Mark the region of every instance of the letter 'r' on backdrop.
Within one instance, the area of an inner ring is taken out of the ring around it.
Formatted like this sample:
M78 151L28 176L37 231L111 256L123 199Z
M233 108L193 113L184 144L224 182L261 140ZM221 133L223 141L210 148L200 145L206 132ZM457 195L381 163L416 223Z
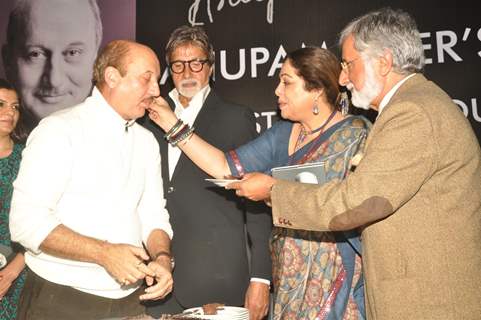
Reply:
M128 30L135 30L135 39L154 48L161 62L163 73L161 81L163 94L172 88L164 60L164 47L172 30L183 24L203 25L215 47L216 58L215 71L215 85L218 92L228 100L250 106L257 114L259 131L269 127L277 119L275 90L278 80L278 73L285 53L305 45L314 45L328 48L339 54L337 43L339 31L352 19L369 11L386 6L403 9L414 17L420 30L426 58L425 75L443 88L452 98L471 123L479 140L481 136L481 83L478 76L481 70L481 20L474 1L468 0L451 1L443 0L373 0L356 2L347 0L330 1L316 0L164 0L160 1L110 0L99 0L104 30L104 42L117 37L132 38ZM9 11L13 0L2 0L0 7L0 42L5 43L5 30ZM4 69L0 66L0 77ZM372 118L374 114L367 114Z

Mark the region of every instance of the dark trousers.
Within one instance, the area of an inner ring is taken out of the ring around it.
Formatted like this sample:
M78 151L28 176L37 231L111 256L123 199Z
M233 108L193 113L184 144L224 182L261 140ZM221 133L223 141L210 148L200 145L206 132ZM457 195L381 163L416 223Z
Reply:
M139 300L139 295L143 292L142 287L128 296L120 299L110 299L82 292L67 286L60 285L43 279L27 268L27 275L23 291L20 299L17 320L97 320L109 318L120 317L133 316L145 313L145 308Z
M155 318L159 318L163 314L174 314L181 313L185 308L184 306L180 305L176 298L175 298L171 292L165 299L154 301L147 301L146 304L147 310L147 314Z

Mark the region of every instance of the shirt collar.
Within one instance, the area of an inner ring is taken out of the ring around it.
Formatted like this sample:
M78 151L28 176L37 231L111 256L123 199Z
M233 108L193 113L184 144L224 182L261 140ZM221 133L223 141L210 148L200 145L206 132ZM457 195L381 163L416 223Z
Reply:
M175 88L169 92L170 98L174 101L175 105L175 109L174 111L178 118L179 118L190 125L192 125L196 118L209 94L211 89L209 85L207 85L193 96L187 107L184 108L179 99L179 94L176 88Z
M93 108L100 116L99 120L104 127L109 127L118 128L122 130L122 132L127 131L126 129L132 127L135 123L135 119L128 121L122 118L115 110L105 99L101 92L99 91L97 87L94 87L92 91L91 97L88 98L92 102Z
M393 96L401 86L404 82L405 82L410 78L416 74L417 73L413 73L413 74L407 76L397 83L391 89L382 99L378 109L378 118L382 111L389 102Z

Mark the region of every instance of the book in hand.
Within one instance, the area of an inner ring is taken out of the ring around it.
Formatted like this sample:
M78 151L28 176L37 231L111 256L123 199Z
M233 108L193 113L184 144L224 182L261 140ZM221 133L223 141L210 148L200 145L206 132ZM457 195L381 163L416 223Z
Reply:
M325 166L325 162L318 162L314 163L310 163L298 165L284 166L280 167L276 167L271 170L272 176L276 179L286 180L296 182L315 184L323 184L326 180Z

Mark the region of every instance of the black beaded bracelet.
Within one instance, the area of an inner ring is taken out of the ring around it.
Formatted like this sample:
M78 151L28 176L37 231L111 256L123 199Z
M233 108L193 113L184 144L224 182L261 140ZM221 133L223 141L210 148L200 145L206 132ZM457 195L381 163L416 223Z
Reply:
M191 135L193 134L195 128L194 127L190 127L189 129L182 134L177 137L177 135L175 139L168 140L171 145L175 147L176 146L181 142L186 139Z
M170 130L163 136L165 138L163 139L169 140L172 135L183 125L183 123L181 119L178 119L178 120Z

